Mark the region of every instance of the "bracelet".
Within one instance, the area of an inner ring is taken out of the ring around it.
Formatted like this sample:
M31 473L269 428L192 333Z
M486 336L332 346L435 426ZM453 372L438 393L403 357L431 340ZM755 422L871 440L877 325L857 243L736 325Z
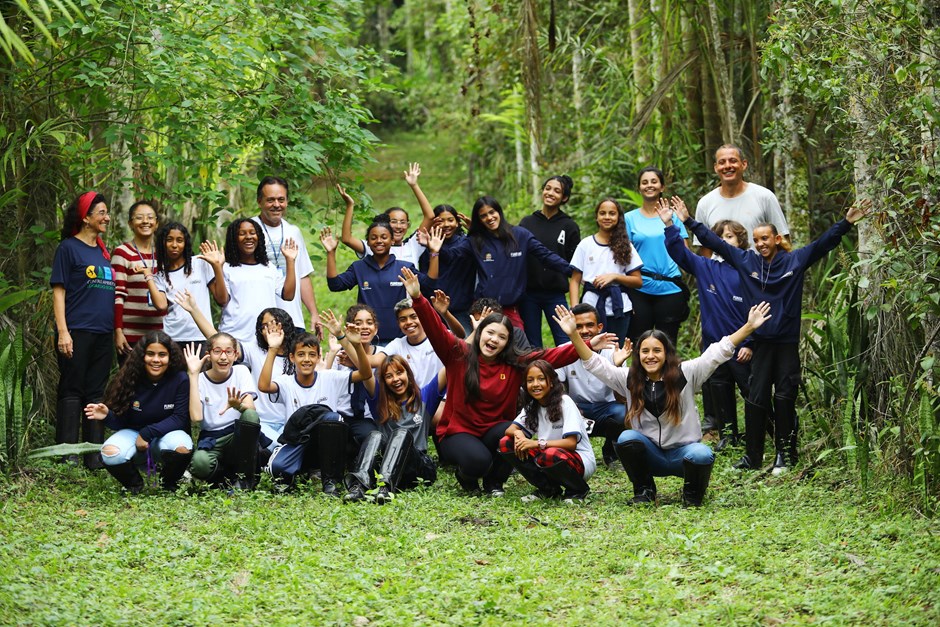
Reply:
M438 252L431 252L430 255L430 257L437 257L441 254Z
M149 281L154 280L154 275L152 274L145 274L144 277L145 282Z
M344 335L334 337L338 341L339 341L346 338L346 334L342 334Z

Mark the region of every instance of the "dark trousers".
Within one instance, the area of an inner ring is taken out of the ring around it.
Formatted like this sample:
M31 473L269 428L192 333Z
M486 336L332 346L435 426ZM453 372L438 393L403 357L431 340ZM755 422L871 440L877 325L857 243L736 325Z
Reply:
M677 341L678 332L680 324L687 319L689 312L688 299L683 292L665 295L650 295L632 289L629 294L633 305L633 315L630 325L629 335L633 343L644 332L654 328L664 332L675 345Z
M542 340L542 315L544 314L552 334L555 345L558 346L569 341L568 337L554 321L555 309L556 305L562 305L567 306L566 295L561 293L538 291L527 291L518 304L519 313L522 319L526 335L533 348L541 349L543 345Z
M748 400L750 391L751 362L741 363L734 358L720 365L706 382L703 388L703 405L707 405L705 409L705 414L717 420L717 407L724 403L729 407L736 407L735 385L743 398ZM716 422L711 428L730 428L730 425L721 425ZM713 403L705 403L706 390L710 397L709 401L713 399Z
M110 372L114 353L113 335L109 333L96 333L77 330L70 333L73 341L73 357L67 358L62 353L57 352L59 370L58 399L73 398L80 399L83 404L102 401Z
M798 349L798 344L780 344L764 342L754 342L752 349L750 388L748 401L769 413L773 411L772 396L792 400L796 399L801 376L801 367Z
M447 436L441 439L438 444L438 450L442 458L449 463L457 466L462 476L471 479L483 478L484 488L501 487L513 469L498 453L499 442L512 422L503 421L496 424L480 437L465 433L460 433Z

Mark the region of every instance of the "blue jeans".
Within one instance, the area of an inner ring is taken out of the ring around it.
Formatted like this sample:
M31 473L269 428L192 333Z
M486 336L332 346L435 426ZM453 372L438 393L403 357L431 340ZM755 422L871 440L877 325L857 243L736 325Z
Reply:
M699 442L689 444L672 449L662 449L641 433L631 429L623 432L618 439L618 445L631 441L639 441L644 445L646 452L646 458L651 476L684 476L683 461L688 461L697 465L709 465L713 463L715 458L713 451L706 445Z
M278 439L283 431L286 423L282 422L275 422L267 421L262 418L261 421L261 427L262 433L272 441L267 448L269 451L273 451L279 444Z
M616 441L626 427L624 421L626 408L624 404L614 401L593 402L595 403L575 402L585 419L593 420L595 424L591 433L591 437L604 437Z
M518 303L519 314L523 321L525 333L534 348L539 349L543 347L542 338L542 313L546 317L556 346L567 343L570 339L553 320L556 305L568 306L564 293L559 293L536 291L528 291Z
M146 452L139 452L136 447L136 442L138 435L138 431L131 429L121 429L110 436L103 444L101 456L104 464L109 466L122 464L129 461L134 460L140 464L146 457ZM154 462L158 461L162 452L174 451L181 446L193 451L193 441L189 434L181 430L175 430L159 438L155 438L149 442L149 449ZM103 451L109 446L113 446L120 450L116 454L107 455Z

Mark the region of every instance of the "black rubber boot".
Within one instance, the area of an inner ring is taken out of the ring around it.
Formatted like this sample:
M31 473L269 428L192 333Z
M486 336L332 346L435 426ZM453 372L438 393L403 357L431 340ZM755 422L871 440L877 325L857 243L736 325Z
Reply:
M347 490L344 500L348 502L358 502L366 499L366 492L373 487L373 471L377 456L381 448L382 440L382 434L378 431L372 431L361 445L352 471L346 474L345 483Z
M564 499L579 500L584 500L589 492L590 488L582 475L566 463L562 462L541 469L543 473L551 480L559 484L564 487Z
M551 479L545 471L537 466L532 458L528 457L524 460L520 460L514 452L504 452L500 451L499 455L504 459L524 478L532 485L536 488L536 495L541 499L557 498L561 496L562 490L560 483Z
M55 444L73 444L79 442L81 424L84 417L83 406L80 399L76 397L66 397L57 402ZM78 456L66 456L61 459L62 462L78 463Z
M734 384L721 381L715 382L711 382L713 405L720 432L720 438L715 450L721 452L729 443L737 441L738 437L736 400Z
M258 442L261 431L260 423L254 410L246 410L241 418L236 421L231 455L234 462L235 479L231 487L236 490L254 490L257 481L258 457Z
M322 488L323 493L332 496L339 497L337 486L343 479L345 468L345 453L347 441L347 426L345 422L339 421L322 421L316 427L318 438L318 455L320 463Z
M717 413L714 400L715 396L712 382L709 378L702 387L702 396L703 416L701 426L703 433L718 430L722 425L720 417Z
M687 460L683 460L684 478L684 483L682 496L683 502L686 506L698 507L702 505L703 499L709 483L713 464L702 465L693 463Z
M772 474L777 475L784 473L797 462L796 444L797 440L797 424L795 400L775 395L774 400L775 437L774 438L776 453Z
M745 405L745 437L746 453L744 457L735 464L733 468L744 470L755 470L760 469L763 463L763 458L766 423L766 410L746 400Z
M91 420L86 417L82 416L82 420L83 438L85 442L96 444L103 444L104 440L105 428L103 420ZM100 451L89 453L84 453L83 458L85 467L90 470L99 470L105 467L101 456Z
M646 458L645 446L637 440L630 440L624 443L615 444L615 449L628 476L634 486L634 496L630 503L636 504L656 502L656 489L653 477L649 470Z
M137 494L144 488L144 481L132 460L118 465L105 465L105 469L122 485L122 487L132 494Z
M174 451L166 451L162 453L162 460L161 479L163 489L171 492L176 491L180 480L186 471L193 456L193 452L181 453Z
M384 504L392 499L392 494L400 490L403 476L414 450L414 443L411 434L402 428L394 432L385 450L380 470L381 480L384 485L379 486L376 496L376 504Z

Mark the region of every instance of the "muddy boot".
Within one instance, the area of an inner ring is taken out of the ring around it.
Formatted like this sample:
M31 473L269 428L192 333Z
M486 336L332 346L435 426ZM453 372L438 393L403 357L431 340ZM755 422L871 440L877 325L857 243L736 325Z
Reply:
M615 449L627 474L633 485L634 491L633 504L656 502L656 489L654 479L648 467L645 447L642 442L635 440L629 440L623 443L616 444Z
M682 495L683 503L687 506L698 507L702 505L703 499L709 483L713 464L701 465L683 459L684 479L684 483Z
M380 432L372 431L363 442L360 448L352 471L346 474L345 481L347 493L343 499L347 502L357 502L367 500L366 492L372 488L373 482L373 471L378 454L381 448L382 436Z

